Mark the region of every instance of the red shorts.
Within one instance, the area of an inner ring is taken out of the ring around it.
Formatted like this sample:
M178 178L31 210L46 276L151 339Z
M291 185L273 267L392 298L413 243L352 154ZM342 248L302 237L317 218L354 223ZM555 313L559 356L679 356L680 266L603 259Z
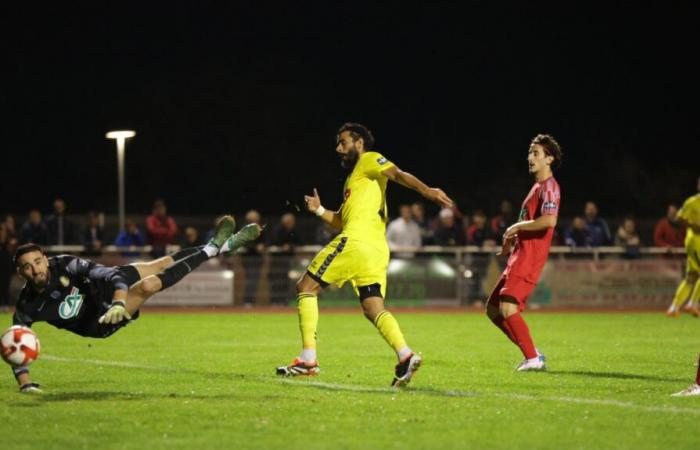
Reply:
M518 276L502 274L496 286L487 300L487 304L499 305L501 296L506 296L514 298L519 304L518 310L523 311L528 298L535 288L535 284L528 281L523 278Z

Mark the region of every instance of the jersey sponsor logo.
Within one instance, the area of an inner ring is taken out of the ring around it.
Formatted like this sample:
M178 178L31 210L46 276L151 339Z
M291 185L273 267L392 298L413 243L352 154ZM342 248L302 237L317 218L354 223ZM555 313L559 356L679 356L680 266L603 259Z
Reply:
M552 201L545 201L542 207L542 211L545 212L552 212L557 210L557 206L556 202Z
M83 302L83 295L79 294L79 291L77 287L73 287L71 291L70 295L66 296L63 302L59 306L58 311L61 318L65 319L69 319L74 317L78 315L81 306Z
M376 160L379 165L383 165L388 162L386 158L382 156L383 157L380 157Z
M57 299L60 298L61 294L61 292L56 290L51 292L50 297L55 300L59 300Z

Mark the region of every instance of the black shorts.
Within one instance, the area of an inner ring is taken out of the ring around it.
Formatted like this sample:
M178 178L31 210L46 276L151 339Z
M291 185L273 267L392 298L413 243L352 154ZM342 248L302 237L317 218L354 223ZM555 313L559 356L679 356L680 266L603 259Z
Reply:
M98 322L100 317L105 314L113 302L114 289L110 286L106 284L104 286L96 285L93 292L94 300L90 309L87 313L85 317L72 331L79 335L87 337L102 338L108 337L131 322L139 317L139 310L132 315L131 321L124 321L118 324L102 324ZM123 266L116 266L115 269L119 270L130 287L141 279L137 269L133 266L129 265Z

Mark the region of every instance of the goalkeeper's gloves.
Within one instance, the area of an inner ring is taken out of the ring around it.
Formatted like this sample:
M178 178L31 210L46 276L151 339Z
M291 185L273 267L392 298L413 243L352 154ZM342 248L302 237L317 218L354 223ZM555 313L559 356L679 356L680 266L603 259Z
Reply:
M117 324L125 320L131 320L131 315L125 310L126 302L119 300L114 300L107 312L99 318L99 323L104 324Z
M22 393L40 393L44 392L40 389L40 385L37 383L30 382L32 383L27 383L21 386L20 385L19 391Z

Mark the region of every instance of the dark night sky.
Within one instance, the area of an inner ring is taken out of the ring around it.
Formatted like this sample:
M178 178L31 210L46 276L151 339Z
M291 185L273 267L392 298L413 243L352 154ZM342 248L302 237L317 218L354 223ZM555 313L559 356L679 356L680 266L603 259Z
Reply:
M338 206L344 175L334 154L335 130L346 120L365 122L374 132L378 150L431 185L443 187L466 212L478 207L494 212L501 197L520 202L530 185L525 159L529 140L539 132L553 133L564 147L565 163L557 177L563 189L563 213L573 214L588 198L597 200L608 215L659 216L669 201L680 201L693 192L700 167L697 149L696 100L698 27L690 8L661 4L643 8L633 2L607 2L602 10L584 3L560 9L491 2L455 2L395 3L385 7L291 1L285 6L262 6L257 2L226 2L205 8L201 2L170 2L161 6L95 2L84 9L57 3L40 10L4 10L0 22L5 49L2 80L2 201L0 211L21 213L34 206L47 210L54 196L63 196L74 213L94 208L116 212L116 151L103 134L112 128L134 128L138 134L127 146L128 212L147 212L154 197L164 197L174 214L213 214L256 207L268 215L285 211L285 200L300 202L302 195L317 186L327 207ZM392 186L389 205L416 198L416 194Z

